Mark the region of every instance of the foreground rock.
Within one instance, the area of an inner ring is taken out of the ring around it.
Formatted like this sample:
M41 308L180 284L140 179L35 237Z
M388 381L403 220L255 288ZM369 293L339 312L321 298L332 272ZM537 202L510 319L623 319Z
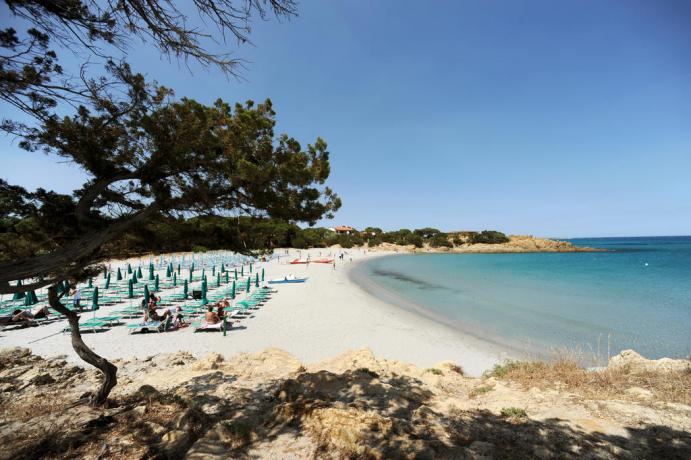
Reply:
M183 352L140 360L118 361L119 380L109 408L94 409L76 402L96 384L97 373L69 365L60 359L44 360L21 348L0 351L1 408L0 458L181 458L198 459L221 458L474 458L689 458L691 454L691 408L688 403L657 401L635 389L612 400L587 399L564 390L525 388L515 383L491 377L479 379L465 377L458 366L446 361L430 369L375 358L369 350L356 350L324 363L305 366L283 350L269 349L257 354L241 355L227 361L215 353L199 360ZM638 360L627 355L611 364L615 366ZM689 382L681 373L683 386ZM688 372L674 368L668 372Z

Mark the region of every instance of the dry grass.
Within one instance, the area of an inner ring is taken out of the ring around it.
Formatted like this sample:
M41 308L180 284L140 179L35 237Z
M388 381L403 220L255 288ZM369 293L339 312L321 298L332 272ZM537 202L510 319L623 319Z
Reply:
M512 361L497 366L485 375L518 383L524 387L555 388L572 392L591 399L619 399L624 398L637 399L637 395L626 392L632 388L641 388L652 393L651 401L691 404L691 372L664 372L642 371L633 372L623 367L594 370L585 370L574 358L562 357L550 362L526 362Z

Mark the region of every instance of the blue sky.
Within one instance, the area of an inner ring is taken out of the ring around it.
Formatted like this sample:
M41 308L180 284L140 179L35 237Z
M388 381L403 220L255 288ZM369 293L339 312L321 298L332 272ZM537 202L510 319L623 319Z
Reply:
M183 66L160 57L154 48L135 43L127 56L135 69L184 95L208 103L219 97L229 101L271 98L278 115L278 129L307 144L320 135L328 142L332 160L330 184L343 199L343 206L331 224L391 228L433 226L446 230L491 228L513 233L560 237L691 234L691 26L691 3L684 1L585 0L575 1L307 1L300 2L300 16L290 21L254 22L251 45L227 48L248 61L243 81L229 80L216 71ZM1 177L29 188L41 186L67 192L84 181L80 171L42 155L22 152L7 138L0 138Z

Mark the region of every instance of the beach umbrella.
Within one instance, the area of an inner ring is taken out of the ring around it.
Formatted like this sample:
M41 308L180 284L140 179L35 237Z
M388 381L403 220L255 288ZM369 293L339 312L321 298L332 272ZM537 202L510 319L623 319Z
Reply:
M132 283L136 284L138 281L137 275L136 272L131 275L133 275L131 280L132 282Z
M159 290L159 276L160 275L156 274L155 279L154 288L154 292L158 292Z
M261 281L263 282L265 279L265 272L264 268L262 268L261 275Z
M173 273L173 286L176 287L177 283L177 274L175 273Z
M189 291L188 285L188 281L186 280L184 280L184 285L183 289L184 297L187 298L188 294L188 289Z
M234 279L236 280L238 279L238 275L237 268L235 268L234 271Z
M145 309L147 305L150 297L149 288L148 290L148 285L147 283L144 287L144 307Z
M201 290L202 296L201 303L202 305L206 305L208 303L207 296L207 284L206 280L203 280L202 283Z
M250 292L251 282L251 278L249 277L247 278L246 287L246 293L248 293Z
M143 277L141 269L141 266L139 266L137 270L137 275L138 279L141 279Z
M225 269L223 261L221 264L221 272L224 273L226 272Z
M13 300L19 300L25 297L25 293L23 292L15 292L13 296ZM23 286L21 280L18 280L17 285L17 287Z
M243 276L244 276L244 266L241 266L241 268L240 275Z
M94 311L99 309L98 304L98 295L99 295L98 291L98 287L95 287L93 292L92 301L92 310Z
M128 298L132 298L134 297L133 292L133 282L130 278L130 280L128 280Z
M166 276L168 279L171 275L171 271L170 266L167 266L166 271Z
M219 272L216 276L216 287L220 287L221 281L220 273Z
M194 268L192 265L189 270L189 281L192 282L193 280L193 272Z
M117 281L121 281L122 279L122 274L120 268L118 267L116 275L116 279Z
M190 268L192 271L195 269L195 265L193 261Z
M257 272L255 275L255 287L259 288L259 275Z
M180 275L181 273L181 266L182 265L178 264L177 274Z
M93 282L92 278L89 278L88 283L88 287L91 288L93 287Z
M227 272L225 272L225 283L228 284L229 282L229 273Z
M150 262L149 269L149 280L153 280L154 278L154 265L151 263Z
M104 280L107 278L108 270L106 270L105 272L104 270L103 276Z
M24 305L26 306L30 306L35 304L38 303L38 300L34 290L31 290L26 293L24 301Z
M212 276L215 276L215 266L216 265L212 266Z
M233 299L234 300L236 296L236 283L234 280L232 284L231 295L231 299Z
M127 267L127 272L128 274L132 274L132 269L130 264L128 262Z
M205 270L203 267L201 274L201 279L204 279L202 280L206 279Z
M253 269L253 265L251 262L249 265L249 272L252 273Z
M109 275L107 275L104 288L107 289L109 289L109 287L111 279L110 273L107 274Z

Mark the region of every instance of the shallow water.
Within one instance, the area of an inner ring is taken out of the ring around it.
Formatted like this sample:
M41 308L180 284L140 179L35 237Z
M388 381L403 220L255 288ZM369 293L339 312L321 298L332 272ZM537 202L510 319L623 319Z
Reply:
M643 238L606 238L569 240L575 244L609 249L609 252L589 253L489 254L420 254L382 257L360 264L354 280L363 279L423 308L438 320L473 335L524 353L545 354L557 349L581 350L583 356L603 358L631 347L647 357L688 357L691 350L691 237L647 237Z

